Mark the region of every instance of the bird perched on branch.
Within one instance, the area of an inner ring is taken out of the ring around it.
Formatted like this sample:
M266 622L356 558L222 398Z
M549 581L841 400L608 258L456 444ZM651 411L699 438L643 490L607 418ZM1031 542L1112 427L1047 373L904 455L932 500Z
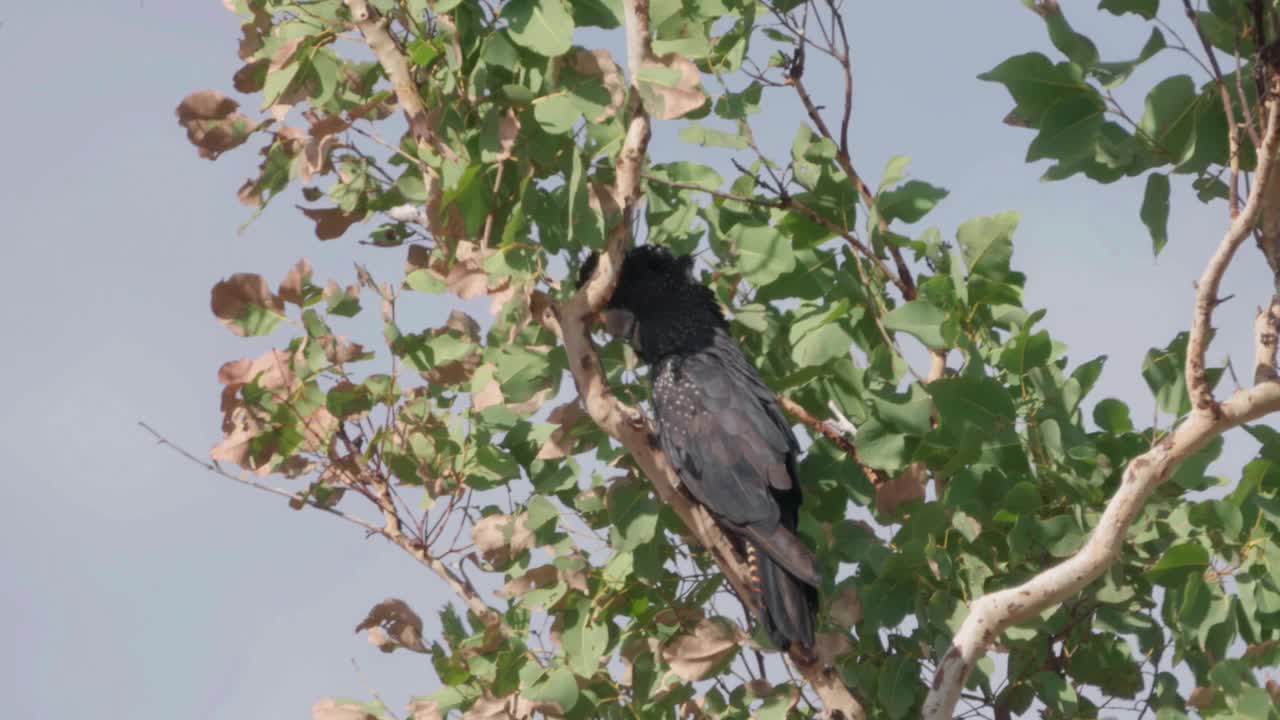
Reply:
M785 652L792 645L801 658L812 658L821 577L813 554L796 533L802 495L795 465L800 448L774 397L728 331L729 326L711 290L694 280L691 256L676 257L662 247L639 246L627 252L615 291L603 313L607 332L628 341L651 368L652 397L660 446L691 495L704 505L746 552L760 611L759 618L772 642ZM579 285L586 284L598 262L593 254L580 270Z

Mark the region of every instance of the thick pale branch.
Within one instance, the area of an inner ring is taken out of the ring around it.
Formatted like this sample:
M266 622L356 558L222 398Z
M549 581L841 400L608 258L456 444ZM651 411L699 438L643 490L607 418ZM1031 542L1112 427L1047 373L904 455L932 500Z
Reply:
M1226 234L1205 269L1198 283L1193 320L1188 344L1185 370L1187 386L1193 405L1197 411L1215 413L1219 411L1205 372L1205 355L1207 348L1213 311L1218 303L1218 293L1223 275L1230 264L1236 251L1253 230L1264 202L1263 198L1273 191L1271 183L1275 156L1280 142L1280 102L1272 100L1268 108L1263 145L1258 152L1258 163L1255 182L1244 208L1232 221ZM1271 83L1274 91L1276 82Z
M1149 451L1128 464L1121 485L1083 548L1073 557L1041 573L1022 585L986 595L976 600L947 654L939 663L923 713L925 720L949 719L972 669L1002 632L1077 593L1109 568L1124 547L1125 534L1153 491L1163 483L1186 457L1229 429L1280 409L1280 383L1272 381L1239 391L1221 405L1219 415L1197 411Z

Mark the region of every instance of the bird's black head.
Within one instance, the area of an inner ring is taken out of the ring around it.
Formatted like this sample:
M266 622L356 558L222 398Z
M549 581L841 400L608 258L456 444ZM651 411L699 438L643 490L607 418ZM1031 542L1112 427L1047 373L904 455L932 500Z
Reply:
M653 363L668 355L695 352L711 345L716 328L726 328L727 324L712 291L693 278L693 256L677 257L661 246L646 245L633 248L626 254L615 291L605 310L606 329L613 335L627 339L647 363ZM593 254L583 265L579 273L579 287L590 278L597 264L597 257Z

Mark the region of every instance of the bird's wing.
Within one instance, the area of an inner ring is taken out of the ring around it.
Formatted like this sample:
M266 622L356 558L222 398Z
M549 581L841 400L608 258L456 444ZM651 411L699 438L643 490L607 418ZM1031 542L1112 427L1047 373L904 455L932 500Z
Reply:
M763 403L760 392L769 393L736 348L726 354L714 346L703 352L661 364L654 377L654 404L660 427L660 442L686 486L697 499L728 522L741 526L753 524L776 525L779 519L778 500L771 490L793 490L794 486L795 439L780 418L771 393Z

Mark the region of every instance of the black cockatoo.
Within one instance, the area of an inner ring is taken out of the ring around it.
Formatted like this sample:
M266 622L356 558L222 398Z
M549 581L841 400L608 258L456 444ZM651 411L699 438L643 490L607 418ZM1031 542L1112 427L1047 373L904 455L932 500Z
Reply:
M608 333L626 339L649 366L659 443L686 488L745 547L761 609L760 618L772 642L784 651L795 644L801 657L813 657L820 576L814 555L796 534L802 495L796 468L799 446L773 395L729 333L729 326L711 290L693 279L691 256L675 257L664 248L650 245L636 247L626 254L615 292L603 312ZM585 284L598 262L593 254L582 267L578 284Z

